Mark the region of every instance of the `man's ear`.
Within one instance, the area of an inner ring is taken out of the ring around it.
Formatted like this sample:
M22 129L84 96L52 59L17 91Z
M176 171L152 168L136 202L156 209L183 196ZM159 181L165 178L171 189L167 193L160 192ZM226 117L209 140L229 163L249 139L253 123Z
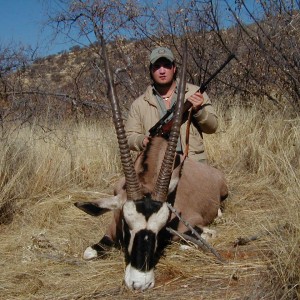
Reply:
M101 199L90 202L79 202L73 203L76 207L93 216L99 216L109 211L118 209L122 208L123 205L125 201L119 196L121 195L118 195L108 198Z

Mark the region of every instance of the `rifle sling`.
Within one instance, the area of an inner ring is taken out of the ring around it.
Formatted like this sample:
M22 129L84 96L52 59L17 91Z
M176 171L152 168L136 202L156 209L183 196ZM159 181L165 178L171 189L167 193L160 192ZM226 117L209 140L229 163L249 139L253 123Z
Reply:
M184 156L185 158L188 157L189 147L189 143L190 127L192 119L192 110L190 110L188 114L187 124L186 131L186 145L184 153Z

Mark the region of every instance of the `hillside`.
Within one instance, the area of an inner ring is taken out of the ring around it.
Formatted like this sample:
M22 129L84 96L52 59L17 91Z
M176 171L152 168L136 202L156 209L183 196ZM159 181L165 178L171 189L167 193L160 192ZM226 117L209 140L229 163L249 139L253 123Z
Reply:
M293 115L299 111L299 75L298 68L299 54L296 50L299 38L299 31L295 30L299 24L299 14L296 10L295 13L277 16L271 16L260 22L243 27L234 27L217 32L211 31L192 31L187 34L188 48L188 60L187 77L188 81L199 86L212 75L226 59L230 53L234 53L236 58L226 68L208 87L208 93L216 102L233 106L238 104L251 105L255 95L256 102L266 109L283 110L288 114ZM100 54L102 49L97 42L85 48L74 47L67 52L37 59L30 63L22 55L11 51L9 55L0 56L1 73L0 90L0 108L2 116L14 114L18 112L26 119L29 115L34 116L45 115L60 119L67 117L105 117L111 113L107 99L107 91L102 58ZM150 82L148 71L149 64L148 59L151 49L158 45L163 45L172 48L179 70L181 65L182 53L182 38L177 36L163 34L159 37L136 40L117 39L107 44L117 93L120 99L122 108L125 115L132 101L143 92L145 88Z

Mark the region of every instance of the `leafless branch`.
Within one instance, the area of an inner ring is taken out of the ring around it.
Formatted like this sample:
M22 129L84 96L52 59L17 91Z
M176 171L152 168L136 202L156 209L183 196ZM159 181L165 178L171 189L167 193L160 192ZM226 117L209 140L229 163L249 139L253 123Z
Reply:
M219 261L224 262L224 260L216 250L204 239L201 236L187 221L183 219L173 206L169 203L167 203L168 207L177 217L180 221L184 223L184 225L192 232L190 233L194 235L198 238L196 239L192 237L188 237L188 235L180 233L177 232L170 228L168 229L167 230L173 234L175 233L176 234L182 238L189 240L198 245L202 245L200 246L202 249L204 248L208 249L211 253L215 255L215 256Z

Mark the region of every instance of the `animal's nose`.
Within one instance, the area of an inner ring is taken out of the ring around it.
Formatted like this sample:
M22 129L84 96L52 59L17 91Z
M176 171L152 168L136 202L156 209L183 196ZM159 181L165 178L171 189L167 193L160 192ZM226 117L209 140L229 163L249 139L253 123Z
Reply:
M143 272L136 269L129 264L126 268L125 273L125 282L128 288L134 290L140 291L144 291L153 287L154 287L155 282L154 275L154 270L152 269L148 271Z
M148 289L153 287L154 286L154 282L150 282L147 284L140 286L142 285L138 282L133 282L132 287L133 290L142 291L146 291Z

